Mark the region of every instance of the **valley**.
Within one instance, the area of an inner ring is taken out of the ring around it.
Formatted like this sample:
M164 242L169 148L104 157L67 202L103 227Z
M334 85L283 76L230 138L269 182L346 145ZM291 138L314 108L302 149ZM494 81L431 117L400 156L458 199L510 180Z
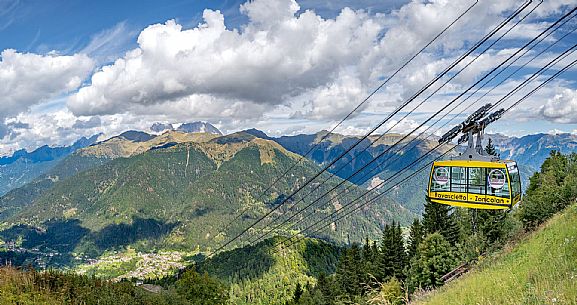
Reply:
M420 0L380 1L256 0L224 1L0 1L0 305L272 305L577 304L577 43L577 1Z

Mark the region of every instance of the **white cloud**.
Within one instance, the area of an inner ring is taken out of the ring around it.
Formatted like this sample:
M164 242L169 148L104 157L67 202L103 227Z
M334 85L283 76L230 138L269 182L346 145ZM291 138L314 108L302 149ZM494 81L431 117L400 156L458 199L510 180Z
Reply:
M173 21L150 26L142 31L138 39L139 47L93 75L91 85L83 88L69 100L69 108L76 114L107 114L129 111L139 106L147 106L171 102L181 103L183 99L206 95L231 101L232 106L236 102L247 102L271 106L282 104L304 91L330 85L342 69L355 64L371 47L381 28L366 14L346 9L335 19L324 20L310 11L295 16L298 5L292 1L253 1L242 6L242 11L250 17L250 23L241 31L225 29L223 17L218 11L204 10L204 23L193 29L185 30ZM276 13L262 13L271 9L277 9Z
M26 53L20 53L9 49L1 52L0 71L0 126L4 123L5 119L28 110L33 105L42 103L59 95L70 92L78 88L94 67L91 59L84 55L61 56L55 55L41 55ZM0 133L0 138L4 135Z
M552 121L560 123L568 123L573 124L577 123L577 90L569 89L564 89L546 102L540 109L540 114L545 118Z
M296 114L315 119L338 118L352 109L381 79L392 71L467 8L472 2L435 1L430 3L412 2L389 15L373 15L345 8L333 19L324 19L310 10L297 14L300 6L293 0L255 0L242 5L240 11L248 16L249 22L239 30L225 28L223 15L219 11L205 10L203 14L204 22L193 29L184 29L174 21L149 26L140 33L137 48L93 75L91 84L83 88L69 99L68 106L77 115L88 115L154 111L161 105L165 109L172 109L171 104L184 109L197 108L202 103L203 116L217 118L228 112L235 118L256 118L280 105L290 107L305 104L307 109L292 109ZM447 62L438 56L458 49L468 40L485 31L485 26L497 20L503 10L515 3L511 1L506 4L480 4L463 22L479 25L473 30L457 30L431 51L442 54L426 54L399 76L397 83L403 88L401 96L407 97L445 66ZM390 86L397 97L399 87L393 82ZM475 12L484 12L481 18ZM306 101L294 104L295 100ZM254 112L256 106L260 111Z

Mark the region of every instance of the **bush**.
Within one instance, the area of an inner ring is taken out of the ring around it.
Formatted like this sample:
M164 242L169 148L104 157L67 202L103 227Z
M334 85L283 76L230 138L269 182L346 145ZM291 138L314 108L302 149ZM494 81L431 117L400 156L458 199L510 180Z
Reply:
M403 304L403 292L401 284L397 279L393 277L386 282L381 285L380 289L370 294L367 303L370 304L375 304L394 305Z

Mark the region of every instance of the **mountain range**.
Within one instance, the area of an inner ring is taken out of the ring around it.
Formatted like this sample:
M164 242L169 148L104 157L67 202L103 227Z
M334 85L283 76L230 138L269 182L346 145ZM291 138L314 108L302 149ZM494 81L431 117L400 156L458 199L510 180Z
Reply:
M217 246L272 209L277 208L272 216L285 217L340 183L341 179L325 173L319 179L328 181L324 185L312 184L303 190L312 194L302 202L293 199L279 208L275 207L308 178L320 170L318 165L287 150L274 141L259 138L244 132L223 136L211 134L188 134L177 131L169 131L147 140L143 134L123 135L80 149L63 160L52 170L24 186L9 192L0 199L1 240L28 250L59 253L54 259L57 264L71 264L71 254L95 258L109 250L135 247L141 251L198 249L206 251ZM383 197L372 205L317 234L316 237L343 243L352 240L361 240L367 236L378 238L382 227L393 220L406 225L416 215L389 199ZM351 186L345 194L335 198L336 191L329 192L332 196L313 205L315 213L297 228L283 228L282 232L292 232L318 220L365 192L362 187L346 184ZM261 199L260 194L283 172L294 165L294 174L278 182ZM254 238L267 231L262 227L256 227L248 236ZM226 226L240 211L247 211L242 217ZM57 232L66 232L65 243Z
M24 149L16 151L11 155L0 157L0 195L4 194L10 190L22 186L46 173L56 165L62 159L79 149L95 144L102 135L98 134L87 138L83 137L72 144L68 146L61 146L51 147L47 145L42 146L30 152ZM208 133L218 135L223 135L220 131L210 123L204 122L181 123L178 128L174 128L173 124L159 123L153 124L150 129L155 132L163 132L169 130L175 130L184 133ZM157 136L141 131L130 130L119 135L106 140L110 146L119 138L127 139L134 143L145 142ZM122 151L119 156L131 155L134 152L128 151ZM160 138L159 145L165 144ZM176 142L183 141L176 139ZM141 149L149 149L149 147Z
M10 190L22 186L48 171L52 168L61 160L75 151L81 148L86 147L95 143L100 135L95 135L89 138L83 137L69 146L50 147L45 145L29 152L24 149L16 151L10 156L0 157L0 195L4 194Z
M177 126L179 127L175 127L175 125L170 123L164 123L158 122L153 124L150 128L150 130L157 133L161 133L170 130L174 130L189 133L209 133L219 135L223 135L221 131L217 128L211 124L207 122L202 122L198 121L200 122L184 123Z
M6 176L6 168L13 168L15 173L23 177L18 185L6 185L6 192L0 199L0 241L27 250L60 253L56 260L60 264L71 264L72 254L94 258L109 250L133 247L143 250L175 250L194 249L209 251L273 209L272 217L286 217L325 192L329 192L331 198L314 203L312 217L295 227L283 227L280 232L295 232L335 211L370 188L372 183L386 179L437 144L435 140L420 139L401 151L391 150L384 155L385 164L370 166L353 180L349 176L364 166L377 155L387 151L394 143L407 144L412 138L403 139L403 134L388 134L381 137L371 136L328 169L319 179L327 184L312 183L304 190L308 197L291 199L283 206L276 208L291 192L358 141L359 137L336 134L327 135L326 130L310 135L271 137L259 130L253 129L222 136L217 132L188 132L192 130L210 130L208 123L191 123L182 128L166 128L158 135L139 131L129 131L96 143L97 136L82 139L70 147L53 148L45 147L30 153L21 151L3 159L2 177ZM404 225L422 213L424 192L428 173L423 171L413 179L397 187L384 198L314 236L339 243L361 240L366 237L377 238L384 224L395 220ZM541 134L516 138L489 134L503 158L517 159L522 169L526 181L551 151L574 152L577 146L576 136L569 134L554 135ZM262 198L261 193L289 168L293 168L291 175L278 181ZM34 174L20 173L15 165L20 163L34 165ZM337 196L337 190L328 191L344 179L349 191ZM267 232L264 227L256 227L248 234L253 238ZM241 211L247 211L241 218L227 225ZM428 160L439 155L436 151ZM441 151L453 146L445 145ZM302 215L292 221L302 220ZM354 162L348 162L358 154Z

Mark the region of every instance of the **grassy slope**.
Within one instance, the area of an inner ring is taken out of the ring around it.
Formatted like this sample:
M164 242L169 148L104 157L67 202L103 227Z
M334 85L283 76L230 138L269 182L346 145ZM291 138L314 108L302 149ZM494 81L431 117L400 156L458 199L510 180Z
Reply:
M520 241L517 246L506 250L496 258L482 265L482 267L467 274L460 279L447 285L418 303L423 304L577 304L577 205L573 205L563 213L554 217L541 229Z

